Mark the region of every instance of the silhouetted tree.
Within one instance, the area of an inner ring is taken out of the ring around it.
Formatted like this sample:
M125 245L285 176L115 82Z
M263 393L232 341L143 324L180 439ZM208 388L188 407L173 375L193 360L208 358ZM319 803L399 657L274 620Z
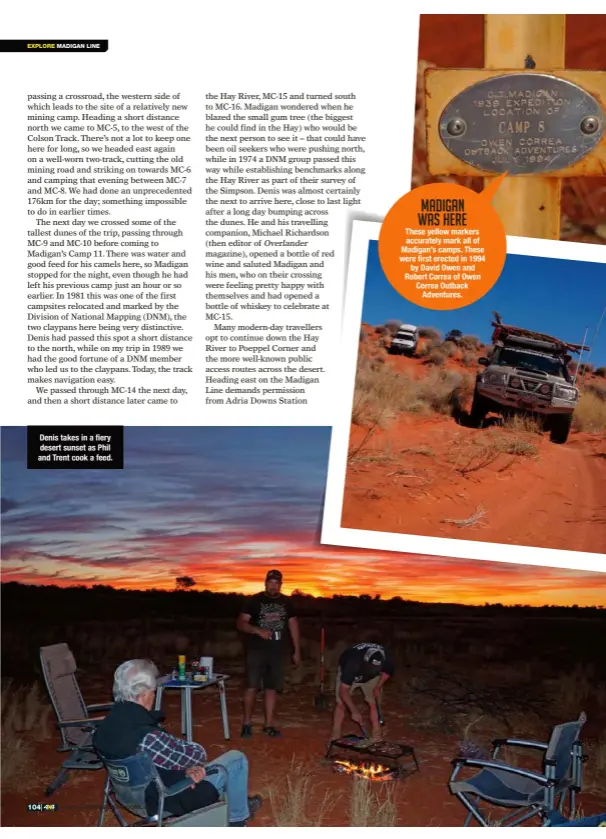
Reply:
M177 590L188 590L196 585L196 581L190 576L182 576L176 578L176 586Z

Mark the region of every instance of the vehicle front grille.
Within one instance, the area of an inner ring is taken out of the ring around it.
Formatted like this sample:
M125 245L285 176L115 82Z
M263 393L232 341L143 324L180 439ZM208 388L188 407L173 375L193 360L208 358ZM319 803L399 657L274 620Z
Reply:
M553 394L554 388L553 384L523 378L519 376L510 376L507 389L516 395L528 394L547 401L551 399ZM543 388L547 385L550 389L546 392L539 392Z

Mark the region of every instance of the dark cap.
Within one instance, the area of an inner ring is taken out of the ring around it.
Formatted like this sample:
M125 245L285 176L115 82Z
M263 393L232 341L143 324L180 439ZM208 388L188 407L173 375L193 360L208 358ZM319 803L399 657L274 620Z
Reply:
M367 666L370 671L380 671L385 661L385 655L384 650L376 646L370 648L366 651L365 660Z
M266 578L266 582L271 581L269 580L274 580L281 583L283 579L282 574L279 570L274 569L267 572Z

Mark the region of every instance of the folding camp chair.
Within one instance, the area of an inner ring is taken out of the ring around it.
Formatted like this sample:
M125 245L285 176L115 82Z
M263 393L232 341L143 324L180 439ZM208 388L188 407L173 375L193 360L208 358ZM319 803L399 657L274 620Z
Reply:
M492 758L488 760L460 757L453 760L453 769L449 782L450 792L460 800L468 811L464 826L468 826L473 817L483 826L488 826L487 818L478 805L480 800L505 808L514 808L514 812L507 814L498 822L491 816L490 822L499 826L516 826L536 816L546 821L549 813L555 810L562 813L567 795L569 800L569 813L575 813L576 794L581 790L582 776L582 764L587 759L582 753L582 744L579 738L580 731L586 720L586 713L581 713L577 721L559 725L554 728L548 743L512 738L494 740ZM513 746L535 749L543 753L542 772L532 771L507 764L497 757L502 746ZM462 767L479 768L481 771L464 780L457 778Z
M164 785L148 753L141 752L133 756L119 760L107 759L100 756L107 770L107 777L98 825L102 827L106 806L109 806L121 827L153 825L158 826L208 827L228 825L228 804L225 796L213 804L169 821L163 819L171 817L170 808L170 798L191 786L192 781L187 778L169 787ZM158 796L158 814L148 817L146 805L146 791L150 784L155 785ZM139 817L139 821L129 825L121 814L118 804L131 813ZM223 766L215 764L207 768L207 776L221 771L226 774L226 770Z
M62 643L40 648L40 660L47 689L58 720L57 725L61 733L62 743L57 751L70 753L64 762L58 774L44 792L48 797L66 782L69 770L92 769L100 769L103 765L92 748L92 735L97 725L105 716L91 717L91 713L110 710L113 703L86 706L76 679L76 662L67 644Z
M606 827L606 812L596 815L579 818L566 819L559 811L555 810L548 814L546 820L543 824L543 827Z

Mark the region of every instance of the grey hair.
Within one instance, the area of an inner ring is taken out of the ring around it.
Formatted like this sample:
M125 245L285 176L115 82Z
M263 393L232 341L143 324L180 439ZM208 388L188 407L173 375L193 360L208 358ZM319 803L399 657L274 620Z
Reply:
M143 659L136 659L125 662L118 667L114 674L113 696L116 702L125 701L137 701L138 697L146 690L156 690L156 681L158 674L158 669L152 661Z

